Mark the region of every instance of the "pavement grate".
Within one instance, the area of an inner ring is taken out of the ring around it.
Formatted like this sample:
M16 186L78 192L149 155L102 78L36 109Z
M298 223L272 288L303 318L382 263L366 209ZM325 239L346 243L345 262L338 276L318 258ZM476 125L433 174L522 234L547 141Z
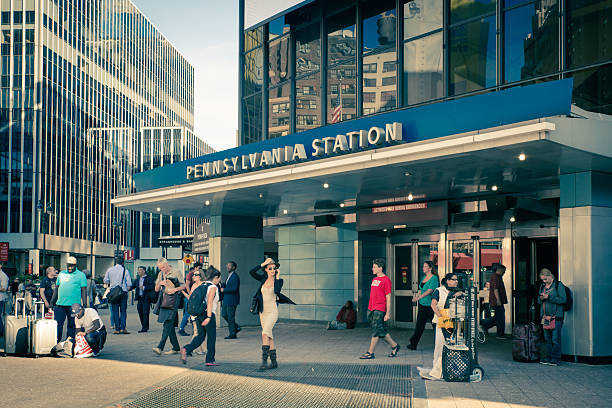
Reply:
M197 366L187 374L179 376L125 401L119 405L126 408L165 408L170 406L180 408L202 408L223 406L248 408L265 406L270 408L279 407L306 407L310 408L325 407L379 407L400 408L409 407L411 386L410 373L410 366L400 364L380 366L357 364L325 363L287 363L275 370L260 372L254 369L252 363L228 363L213 369Z

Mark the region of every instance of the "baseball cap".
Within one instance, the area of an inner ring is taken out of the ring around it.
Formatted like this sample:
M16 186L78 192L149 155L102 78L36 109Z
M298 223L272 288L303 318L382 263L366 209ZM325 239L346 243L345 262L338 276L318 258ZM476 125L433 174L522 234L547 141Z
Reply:
M76 265L77 263L77 261L75 257L71 256L70 255L67 259L67 264L70 265Z
M74 317L82 310L82 306L80 304L76 303L71 306L71 316Z

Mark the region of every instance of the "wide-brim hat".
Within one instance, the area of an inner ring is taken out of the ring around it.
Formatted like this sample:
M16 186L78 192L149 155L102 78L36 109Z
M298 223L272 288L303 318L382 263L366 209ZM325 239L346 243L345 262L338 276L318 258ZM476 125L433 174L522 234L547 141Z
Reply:
M269 257L267 258L266 258L263 264L263 268L270 264L276 264L274 265L278 268L280 267L280 263L274 260L273 258Z

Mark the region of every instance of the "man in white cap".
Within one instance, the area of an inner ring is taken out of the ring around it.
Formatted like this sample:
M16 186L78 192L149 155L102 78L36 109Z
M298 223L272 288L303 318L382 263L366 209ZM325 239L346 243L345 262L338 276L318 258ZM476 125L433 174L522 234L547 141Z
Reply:
M87 298L87 280L85 274L76 268L77 261L75 257L69 256L67 259L67 269L60 272L57 278L53 298L55 300L54 315L57 324L57 337L58 341L63 340L62 336L64 321L67 320L67 336L75 338L75 323L73 318L70 318L72 312L70 307L76 303L85 305Z

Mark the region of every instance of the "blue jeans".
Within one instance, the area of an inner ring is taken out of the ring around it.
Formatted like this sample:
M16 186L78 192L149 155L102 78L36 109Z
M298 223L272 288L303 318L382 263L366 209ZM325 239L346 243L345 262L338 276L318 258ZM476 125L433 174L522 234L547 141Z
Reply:
M57 322L57 336L58 342L64 339L62 337L64 321L67 321L67 337L75 338L75 323L74 318L71 317L71 306L63 305L56 305L54 308L54 318Z
M188 299L185 299L184 304L183 315L182 320L180 324L179 329L180 331L184 331L185 328L188 322L189 317L190 317L189 313L187 313L188 303Z
M555 328L551 330L543 330L545 342L547 343L546 354L547 358L544 359L554 362L559 362L561 357L561 335L563 323L563 319L557 318L555 322Z
M111 305L112 311L112 315L113 323L115 330L120 331L126 329L127 307L128 294L126 291L121 297L120 303L113 304Z
M92 349L95 354L99 353L103 348L106 340L107 334L106 330L104 327L100 330L85 335L85 339Z

